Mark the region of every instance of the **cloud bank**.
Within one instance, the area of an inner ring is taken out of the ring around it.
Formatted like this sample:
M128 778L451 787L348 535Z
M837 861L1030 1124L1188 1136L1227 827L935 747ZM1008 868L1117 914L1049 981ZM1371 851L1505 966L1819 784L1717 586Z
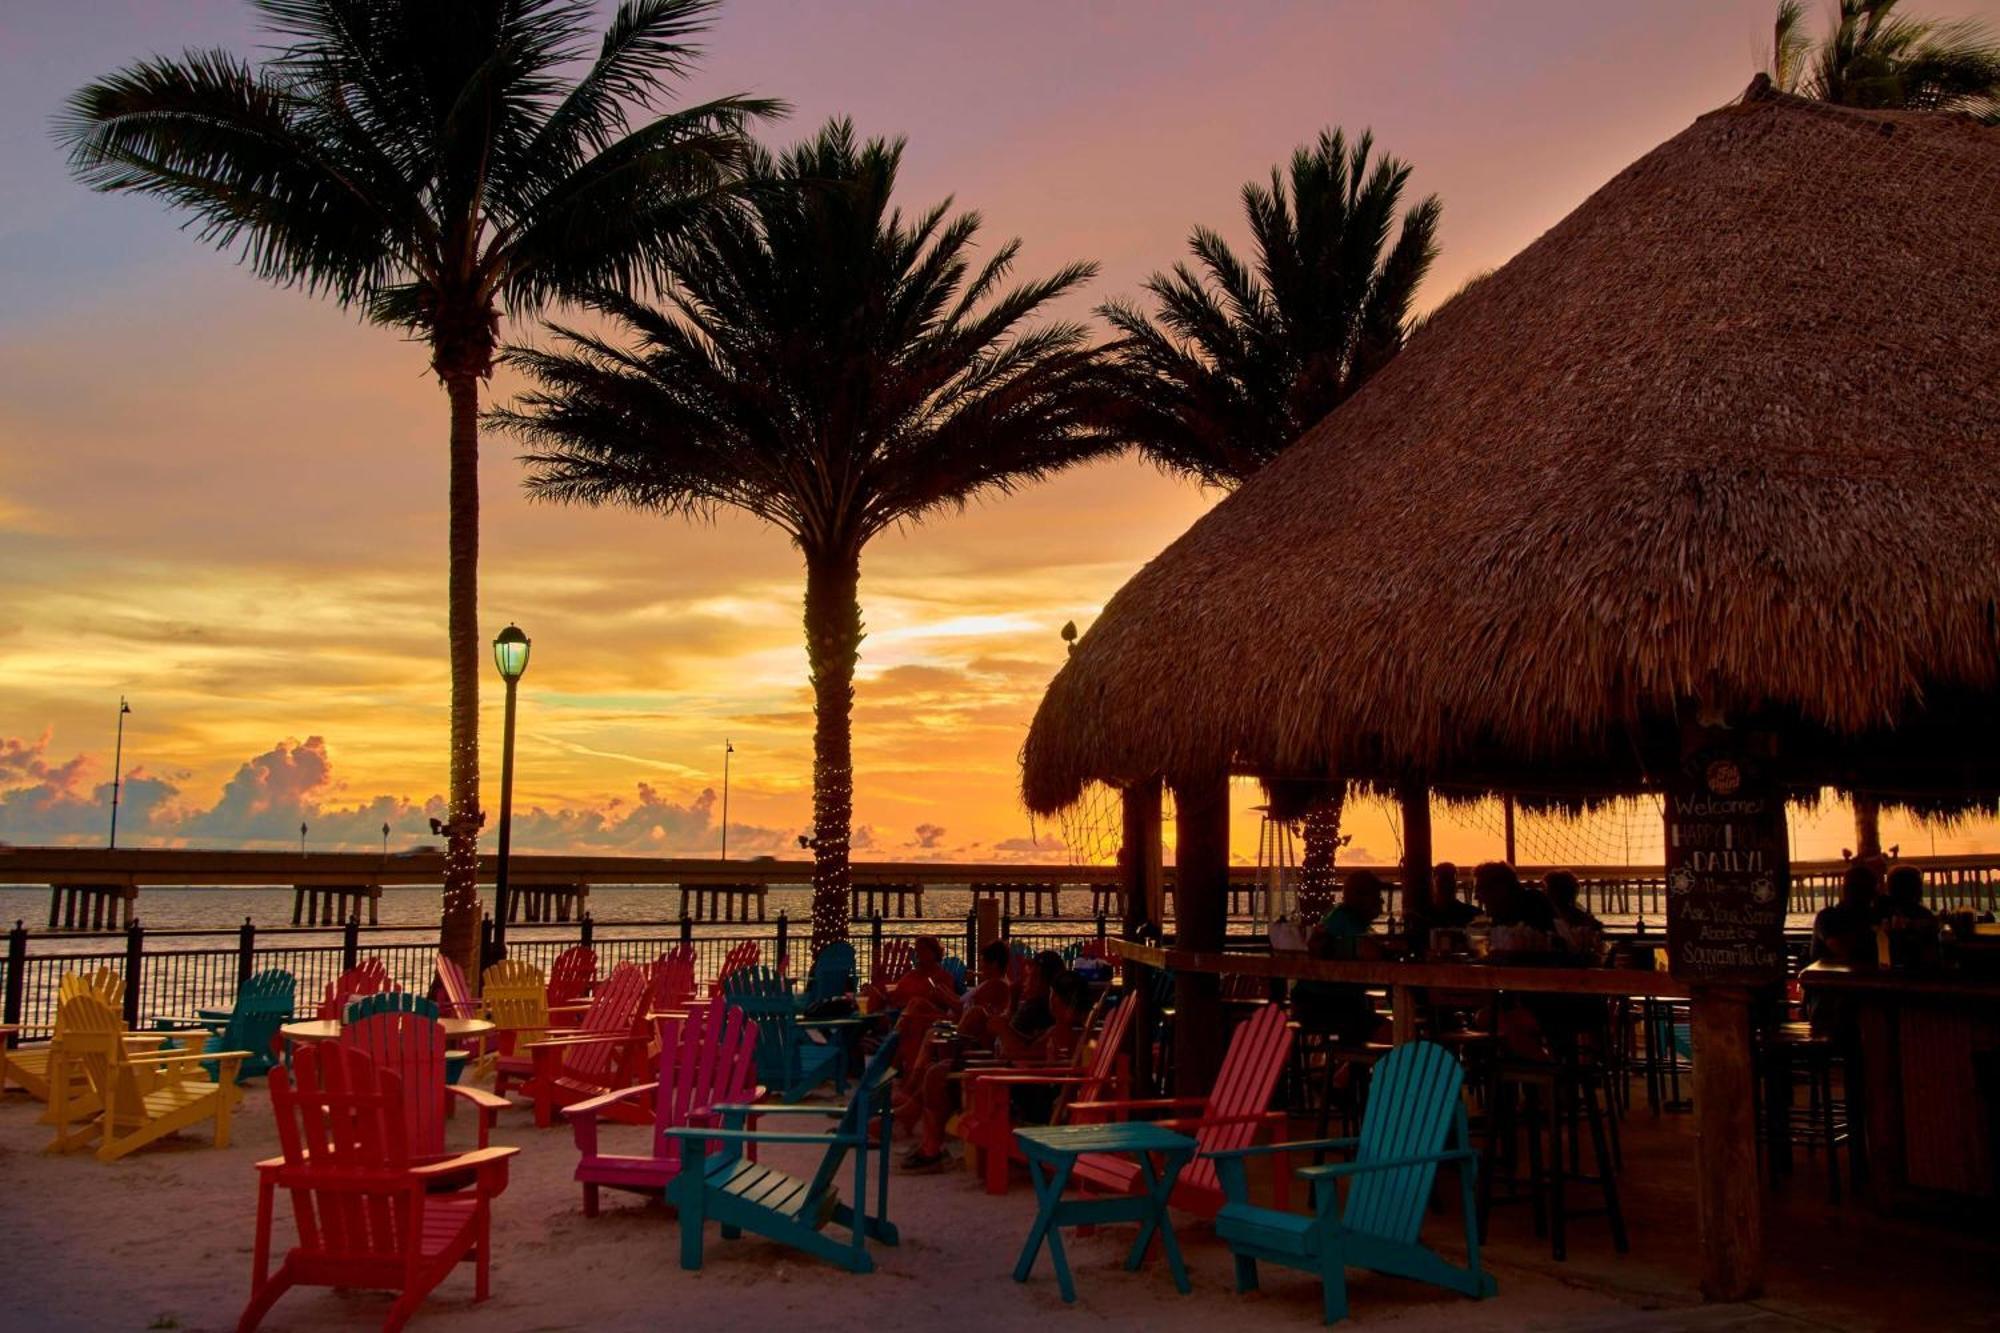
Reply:
M428 821L445 813L443 797L351 796L337 775L325 738L314 734L301 741L286 739L240 763L212 803L204 804L186 789L187 773L157 774L136 766L127 772L119 792L118 835L122 846L200 846L230 849L297 847L304 824L307 847L317 850L379 849L386 834L391 850L435 842ZM589 804L516 808L513 817L513 845L524 851L650 855L714 856L720 845L719 794L706 785L677 799L652 783L639 782L632 797L610 796ZM0 737L0 841L18 844L95 844L109 834L112 786L97 757L81 753L60 761L51 756L51 733L32 738ZM980 850L980 844L950 846L943 827L925 822L903 840L864 823L856 829L852 846L863 853L897 845L918 850L924 859L954 859ZM797 829L731 820L728 839L732 856L797 855ZM1039 849L1023 838L997 843L986 853L990 859L1044 859L1061 845L1046 838Z

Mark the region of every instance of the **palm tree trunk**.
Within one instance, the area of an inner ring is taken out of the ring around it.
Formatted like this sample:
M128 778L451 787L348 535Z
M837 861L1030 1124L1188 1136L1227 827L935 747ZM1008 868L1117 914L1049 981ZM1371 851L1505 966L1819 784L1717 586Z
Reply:
M448 828L440 951L458 962L470 978L479 976L477 953L481 908L478 874L478 850L480 781L478 756L480 639L478 619L477 574L479 535L478 453L479 376L458 371L444 375L450 406L448 630L451 686Z
M1310 800L1303 814L1303 852L1300 867L1300 884L1297 903L1297 921L1309 928L1334 906L1337 898L1336 861L1346 788L1346 783L1332 783Z
M1856 833L1854 853L1857 858L1881 855L1880 815L1880 801L1878 797L1856 793L1852 798L1852 803Z
M858 597L859 549L840 549L830 552L808 552L804 617L810 675L815 699L813 795L813 947L816 952L830 942L847 938L850 912L849 844L852 815L851 715L854 673L863 632Z

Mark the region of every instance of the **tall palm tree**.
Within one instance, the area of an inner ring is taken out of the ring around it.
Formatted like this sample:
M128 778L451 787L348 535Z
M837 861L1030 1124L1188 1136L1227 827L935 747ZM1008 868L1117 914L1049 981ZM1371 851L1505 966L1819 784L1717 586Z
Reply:
M1116 300L1099 311L1121 336L1115 348L1128 387L1120 417L1144 453L1162 466L1209 484L1234 488L1346 400L1400 349L1409 326L1414 295L1435 258L1440 202L1431 195L1406 208L1391 242L1411 168L1391 155L1374 160L1371 134L1350 146L1337 128L1293 152L1288 179L1273 167L1268 186L1247 182L1241 199L1256 251L1254 264L1239 258L1217 232L1197 226L1188 242L1199 270L1184 262L1144 283L1158 313ZM1271 793L1273 817L1302 817L1305 833L1299 910L1310 917L1330 906L1344 785L1336 782L1303 790L1293 783Z
M1777 12L1770 75L1777 88L1811 98L1865 109L1966 110L1990 122L2000 121L2000 41L1989 27L1974 20L1942 21L1907 17L1896 13L1900 0L1838 0L1831 27L1816 40L1807 32L1804 0L1781 0Z
M448 633L451 673L448 850L441 948L469 966L478 932L478 685L482 648L477 605L479 395L494 366L500 319L588 287L636 280L676 236L723 197L745 151L744 122L782 111L776 102L732 97L662 112L666 91L689 71L716 0L626 0L590 54L593 5L577 0L252 0L278 48L261 66L219 50L143 60L77 91L56 126L77 175L96 189L158 196L192 218L199 238L238 257L262 279L320 294L424 341L450 404Z
M529 441L530 492L545 499L703 517L727 507L749 512L788 535L805 560L804 628L815 706L812 837L815 947L847 934L853 677L863 632L858 590L862 547L883 529L961 507L975 494L1005 491L1118 447L1104 424L1108 371L1078 323L1023 323L1088 280L1095 266L1075 263L1041 280L1002 289L1020 244L1009 240L975 266L976 213L951 215L949 199L907 220L891 203L904 143L857 139L849 122L837 121L778 159L759 153L748 169L744 212L709 216L664 261L665 304L656 308L611 291L590 299L611 330L603 335L552 325L553 347L509 351L536 386L499 418Z

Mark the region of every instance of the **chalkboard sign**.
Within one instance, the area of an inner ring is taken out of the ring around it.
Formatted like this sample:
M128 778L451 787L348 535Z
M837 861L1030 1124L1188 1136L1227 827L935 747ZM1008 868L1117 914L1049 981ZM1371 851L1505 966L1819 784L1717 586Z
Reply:
M1666 797L1667 929L1670 973L1687 980L1750 982L1781 980L1785 974L1784 938L1790 870L1783 794L1766 778L1757 759L1730 748L1708 747L1689 755Z

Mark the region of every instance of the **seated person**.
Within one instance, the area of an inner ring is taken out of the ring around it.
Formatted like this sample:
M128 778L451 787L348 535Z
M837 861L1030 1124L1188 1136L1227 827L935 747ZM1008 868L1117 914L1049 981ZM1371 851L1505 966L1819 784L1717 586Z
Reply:
M1605 951L1603 923L1580 903L1580 883L1574 874L1566 870L1551 871L1544 878L1544 888L1553 910L1556 935L1565 950L1593 964L1602 962Z
M1061 955L1051 950L1044 950L1035 956L1028 971L1019 1002L1004 1023L994 1024L992 1033L994 1048L1003 1058L1016 1062L1041 1061L1048 1033L1055 1025L1052 997L1057 980L1070 972Z
M1481 864L1475 871L1475 890L1490 924L1487 963L1503 966L1577 966L1583 960L1568 949L1558 930L1555 906L1546 894L1523 885L1512 865L1496 861ZM1508 995L1497 1000L1492 1021L1503 1050L1519 1058L1547 1059L1552 1039L1568 1041L1585 1009L1603 1010L1601 1001L1579 1007L1565 997Z
M1037 956L1030 981L1040 993L996 1031L1001 1051L1023 1062L1049 1062L1070 1057L1077 1047L1080 1024L1090 1005L1090 989L1082 978L1062 965L1060 955L1046 951ZM914 1091L896 1107L899 1123L918 1122L919 1141L900 1163L905 1171L932 1172L945 1166L944 1133L953 1109L955 1081L948 1063L934 1060L913 1079ZM1014 1119L1022 1123L1049 1123L1058 1090L1052 1087L1028 1087L1009 1090ZM1024 1020L1036 1030L1030 1038L1017 1026Z
M1328 961L1350 961L1382 958L1382 940L1370 932L1383 907L1383 884L1370 870L1355 870L1344 879L1341 902L1324 916L1308 941L1308 953L1313 958ZM1362 985L1306 979L1292 987L1293 1016L1305 1031L1327 1034L1344 1045L1367 1043L1374 1035L1380 1023Z
M1513 867L1503 861L1483 862L1475 871L1475 891L1489 923L1489 957L1501 962L1526 963L1567 955L1557 930L1555 909L1547 895L1522 885Z
M1459 897L1456 865L1449 862L1441 862L1434 868L1428 917L1434 929L1462 929L1476 919L1479 913L1477 908Z
M1871 926L1880 881L1873 866L1864 860L1850 862L1843 878L1841 896L1838 902L1820 911L1813 920L1812 961L1864 965L1875 962Z
M1012 953L1010 946L1004 941L996 939L989 942L980 952L977 984L963 997L964 1013L961 1024L974 1010L1003 1015L1011 1012L1013 1005L1013 986L1009 976Z
M1886 894L1879 904L1880 924L1887 932L1892 962L1899 966L1928 966L1937 963L1940 924L1936 915L1923 903L1923 874L1916 866L1902 865L1890 871L1886 883Z
M910 970L885 987L871 982L862 989L876 1010L900 1010L895 1026L900 1034L895 1061L898 1070L908 1073L921 1053L929 1028L939 1020L957 1018L963 1006L954 978L943 967L943 948L934 936L923 935L914 941L914 963Z

